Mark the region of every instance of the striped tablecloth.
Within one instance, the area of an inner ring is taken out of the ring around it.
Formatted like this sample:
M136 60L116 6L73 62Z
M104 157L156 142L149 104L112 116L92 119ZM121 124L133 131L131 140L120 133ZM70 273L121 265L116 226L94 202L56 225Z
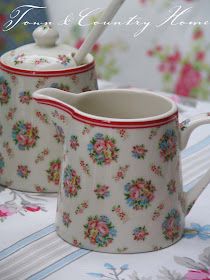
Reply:
M2 187L0 190L0 280L18 280L23 279L38 280L42 279L59 280L89 280L93 279L136 280L162 279L171 280L189 280L210 279L210 187L207 188L201 196L186 219L186 226L185 235L181 241L170 247L159 251L149 253L124 255L117 255L97 253L75 247L66 243L58 237L55 232L54 218L56 207L56 195L29 194L6 189ZM190 189L196 181L210 166L210 136L206 136L199 143L195 143L182 152L182 159L184 183L185 190ZM203 129L203 136L206 132L206 125ZM201 133L196 135L192 135L198 139ZM7 213L6 216L1 213Z

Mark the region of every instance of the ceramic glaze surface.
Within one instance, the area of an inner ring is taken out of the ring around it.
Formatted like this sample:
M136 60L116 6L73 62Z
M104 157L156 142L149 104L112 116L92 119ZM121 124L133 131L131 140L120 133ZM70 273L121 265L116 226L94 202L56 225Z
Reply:
M177 122L175 121L164 126L145 129L111 129L89 126L73 120L70 127L65 140L65 152L61 185L61 190L58 198L57 221L57 233L71 244L76 237L85 248L106 252L116 252L121 248L127 248L126 253L148 251L168 246L177 241L182 235L184 227L184 214L181 203L182 185L180 171L180 166Z
M47 114L38 108L32 99L32 94L35 90L46 87L61 89L66 92L71 91L79 93L97 89L97 79L95 71L94 58L88 54L83 65L77 67L73 60L72 55L76 50L68 45L56 43L59 33L50 26L44 25L34 30L33 35L35 43L26 45L6 53L0 58L0 176L0 184L16 189L24 191L39 192L57 192L59 185L64 136L63 128L55 122L51 122Z
M204 175L188 193L183 191L181 166L180 161L180 152L186 145L192 131L200 125L210 123L210 113L202 114L179 124L177 108L173 101L152 93L139 90L117 90L95 91L78 95L67 92L68 98L63 91L48 89L42 89L33 94L34 100L45 110L52 120L62 127L64 132L64 154L61 178L61 187L59 192L56 223L58 235L68 242L74 245L76 240L79 247L101 252L120 253L118 252L132 253L152 251L170 246L182 237L184 229L185 217L189 212L198 197L210 181L210 172ZM55 110L66 120L63 124L55 118ZM101 110L101 116L92 104L91 100L95 101L94 105ZM154 104L158 107L145 107L145 104ZM128 108L128 98L131 112L127 112ZM110 106L115 106L115 111L110 110ZM110 113L116 118L109 117ZM144 118L137 118L143 114ZM124 114L125 118L120 119Z
M46 70L64 70L69 68L73 68L77 66L73 58L72 54L76 52L76 49L66 44L57 44L56 42L59 36L58 32L50 26L44 25L45 26L40 26L33 31L33 36L35 43L25 45L13 50L6 53L1 57L1 61L5 64L10 66L14 68L28 70ZM88 64L88 61L84 62Z
M48 87L59 88L67 91L71 90L78 93L93 89L97 89L97 81L94 67L83 73L73 74L57 77L29 77L6 72L3 69L0 74L0 184L16 189L24 191L41 192L58 192L64 136L62 128L55 123L51 122L48 115L37 107L32 98L32 93L39 88Z

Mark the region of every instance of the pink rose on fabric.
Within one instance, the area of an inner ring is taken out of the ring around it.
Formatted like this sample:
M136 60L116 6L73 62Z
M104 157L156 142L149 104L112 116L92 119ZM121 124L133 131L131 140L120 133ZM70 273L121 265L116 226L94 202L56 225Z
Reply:
M197 53L196 56L196 60L201 61L203 61L205 58L205 52L201 51Z
M41 210L41 207L37 205L33 204L35 205L31 204L27 204L29 205L25 205L24 208L26 210L30 212L37 212Z
M178 50L173 54L168 56L167 59L168 62L174 64L172 63L176 63L180 61L181 57L181 55L179 51Z
M186 280L206 280L210 279L210 269L209 271L199 270L190 270L185 276Z
M102 222L98 222L97 227L97 228L102 235L103 236L105 236L109 234L109 229L107 225L105 224L107 223Z
M16 213L16 209L12 207L9 207L9 206L5 204L6 205L0 205L0 218L5 218L12 215Z
M100 51L101 45L99 43L95 43L91 51L94 53L98 53ZM84 39L82 38L78 40L75 45L75 46L78 50L84 42Z
M192 89L198 87L201 81L202 77L201 78L201 73L193 68L193 66L189 63L187 64L185 64L182 69L181 72L180 76L175 88L176 94L183 96L189 96Z

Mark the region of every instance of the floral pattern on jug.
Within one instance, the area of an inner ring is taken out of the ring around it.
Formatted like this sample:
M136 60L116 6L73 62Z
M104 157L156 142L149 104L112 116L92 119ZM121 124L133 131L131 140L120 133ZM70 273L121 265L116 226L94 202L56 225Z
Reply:
M96 195L97 199L104 199L110 197L110 195L109 186L97 184L96 189L95 187L94 191Z
M141 145L137 145L133 147L132 152L132 156L137 159L144 159L146 155L146 154L148 151L143 144Z
M115 237L117 234L115 227L107 216L101 216L95 215L97 216L92 216L88 217L88 223L84 225L84 232L85 238L89 239L90 243L98 246L99 247L106 247L110 245L113 241Z
M137 241L144 241L147 237L149 234L145 226L141 227L138 227L133 230L133 239Z
M72 120L71 128L64 145L65 155L63 176L59 196L62 201L58 208L57 215L57 233L72 244L75 236L85 248L98 251L109 252L118 251L118 247L127 248L125 252L130 253L127 244L131 244L132 252L153 250L154 247L161 248L175 242L182 236L184 215L182 211L181 203L174 193L180 192L181 180L178 175L179 170L175 171L173 179L164 170L169 164L174 171L179 160L177 140L178 128L175 121L155 129L152 139L154 145L148 145L148 141L152 128L146 128L144 135L140 137L137 129L132 130L126 129L126 138L122 137L118 129L109 129L86 125L76 120ZM71 213L71 222L68 227L63 224L63 212ZM146 175L142 177L134 177L133 170L142 170ZM152 222L148 225L139 223L142 215ZM128 231L127 243L123 243L121 235L124 230ZM170 205L161 198L164 196L170 198ZM156 236L154 228L158 227L160 238ZM159 143L163 147L164 154L160 153ZM156 240L155 244L150 248L151 240ZM72 157L74 153L83 156ZM136 136L140 141L136 143ZM79 215L79 220L75 217ZM54 118L58 117L57 113Z
M7 80L2 76L0 76L0 104L3 105L8 103L11 96L11 89Z
M61 160L59 159L57 159L52 161L49 163L49 167L47 171L46 169L47 176L48 178L48 182L52 182L56 185L59 185L60 179Z
M18 165L17 171L17 175L21 177L22 178L27 179L29 175L31 172L28 167L27 165Z
M109 135L104 135L100 133L97 133L92 139L90 142L89 146L88 144L88 149L90 157L93 161L95 163L102 166L104 165L108 165L113 161L117 161L118 155L119 150L116 145L116 141L115 139L108 136Z
M22 91L24 92L20 92L19 95L19 99L22 104L26 104L29 105L29 104L32 99L32 97L30 91Z
M175 131L172 129L167 129L167 130L161 138L159 142L159 145L160 155L163 159L165 161L173 160L173 159L177 152L177 137Z
M28 150L35 147L36 145L37 140L40 138L39 135L38 129L37 127L33 127L31 123L27 122L25 122L21 120L15 123L12 130L12 136L13 140L18 147L18 149L24 151L24 150Z
M62 129L62 124L65 123L66 116L58 111L60 110L55 110L51 113L58 118L53 124L46 112L37 107L34 107L34 103L32 99L32 94L37 88L46 87L50 87L54 82L68 86L73 92L82 92L84 88L88 85L91 90L96 88L96 83L95 76L89 73L96 70L92 69L84 73L78 75L78 80L81 75L81 82L76 84L72 79L72 75L57 77L34 77L20 76L16 74L11 74L4 72L0 77L0 108L1 106L0 117L1 121L0 126L0 137L2 137L2 141L0 145L2 151L4 143L8 142L8 146L13 152L13 157L9 157L7 153L1 153L4 158L4 171L0 178L0 184L7 186L9 181L14 182L8 187L26 191L39 192L57 192L59 183L58 174L53 177L53 175L46 174L46 170L50 170L49 161L61 158L62 152L62 146L65 140ZM17 169L20 164L19 153L21 150L21 160L25 165L29 166L32 161L38 163L42 163L31 169L30 176L20 181L21 177L16 173ZM41 155L42 151L45 149L43 142L48 143L48 153ZM15 164L14 172L10 172L9 167L12 160ZM37 190L36 186L41 186L41 191ZM12 94L13 91L18 93L15 95ZM18 106L10 106L15 103ZM94 77L90 81L90 76ZM38 178L36 174L41 174ZM42 159L40 162L40 156Z
M80 184L80 176L77 175L76 171L72 169L70 165L68 165L65 169L64 171L63 182L65 193L66 197L76 197L78 195L78 191L81 189Z
M75 152L79 146L78 137L76 135L72 135L70 140L70 144L71 150L72 148Z
M181 229L180 220L181 220L179 212L175 209L172 209L167 215L165 218L163 223L162 226L163 233L166 240L170 240L174 241L175 240L179 237L180 233L180 227Z
M4 171L5 164L4 159L1 153L0 154L0 175L2 175Z
M65 212L63 212L63 223L65 227L66 225L67 229L71 223L72 222L70 218L70 214Z
M154 193L156 190L155 186L153 186L151 181L146 181L142 178L140 178L136 180L133 180L125 185L125 198L127 203L129 207L131 207L136 210L140 210L148 208L151 204L151 203L154 199L155 196Z
M65 138L64 132L62 127L57 124L58 123L53 122L54 128L55 126L56 134L55 132L54 137L57 143L59 143L64 144Z

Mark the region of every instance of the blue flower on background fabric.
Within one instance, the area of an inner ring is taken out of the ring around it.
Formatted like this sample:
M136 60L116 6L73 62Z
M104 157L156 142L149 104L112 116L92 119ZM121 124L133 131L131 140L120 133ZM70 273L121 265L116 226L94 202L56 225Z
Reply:
M105 262L104 267L107 269L113 272L109 272L107 275L102 273L94 273L96 272L86 273L89 275L95 278L102 279L111 279L115 280L122 279L118 277L123 274L125 271L129 269L129 268L128 264L121 265L119 269L115 268L112 264L108 263L106 263Z
M210 239L210 225L200 226L199 224L193 223L192 223L190 228L186 228L184 232L184 237L188 239L195 238L193 237L198 237L203 240L207 240Z

